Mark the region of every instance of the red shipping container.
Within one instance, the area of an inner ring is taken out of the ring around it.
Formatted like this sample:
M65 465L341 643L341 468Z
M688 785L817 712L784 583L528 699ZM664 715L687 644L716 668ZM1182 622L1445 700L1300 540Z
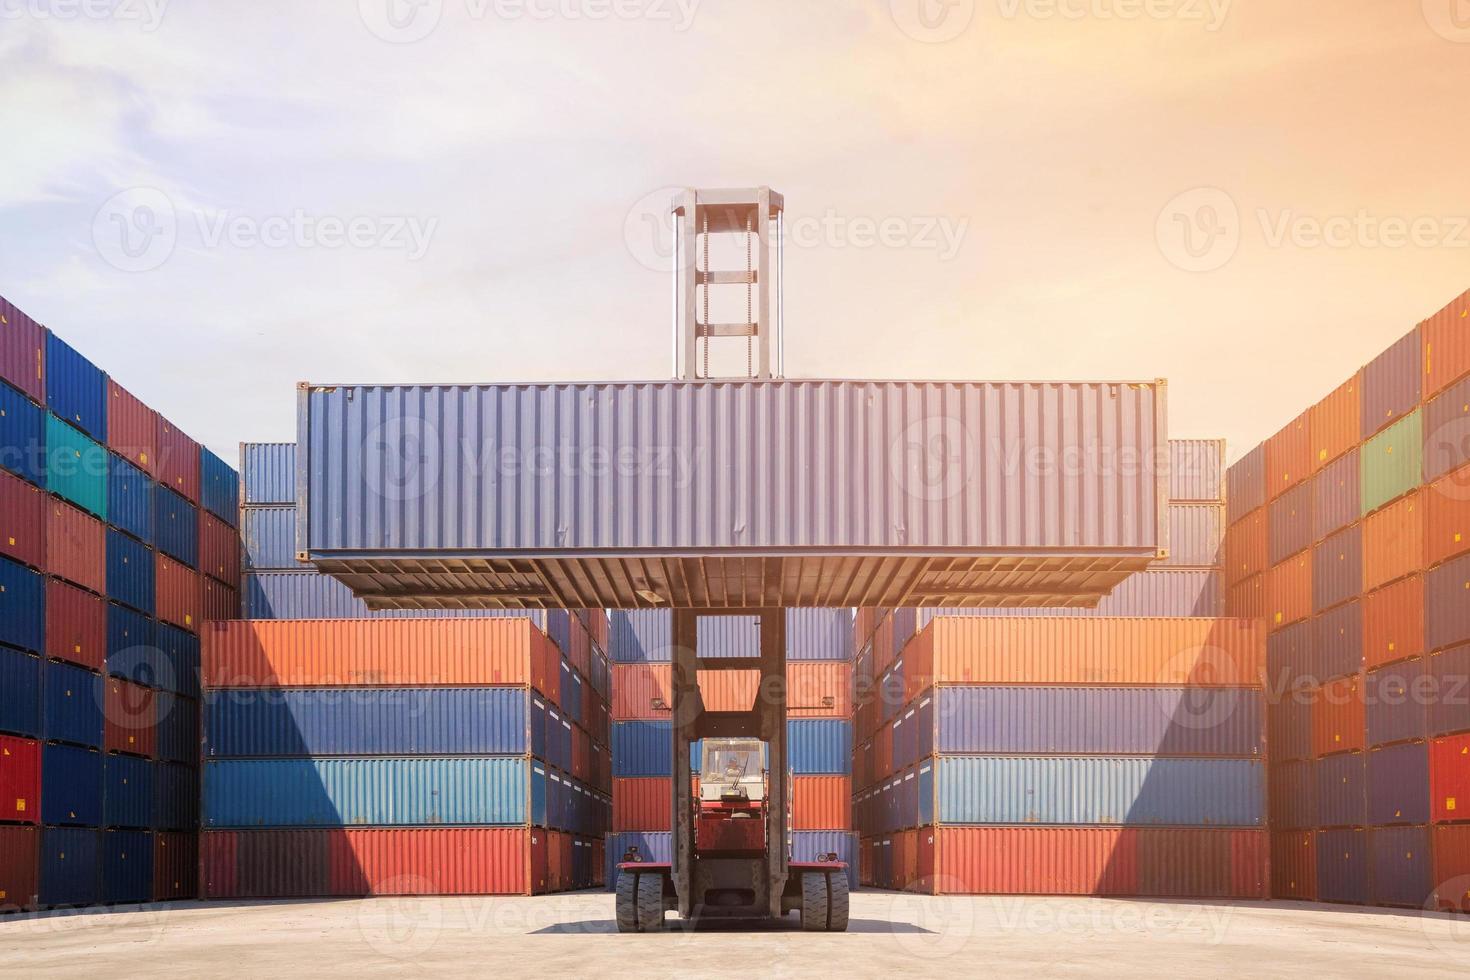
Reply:
M201 576L202 601L201 606L201 615L204 622L215 622L241 619L242 615L238 591L207 576Z
M644 778L617 778L613 780L613 832L636 831L666 832L670 830L672 814L672 779L667 777L648 777Z
M1123 895L1136 894L1138 886L1137 837L1119 828L1017 828L945 826L938 829L936 847L936 887L939 894Z
M1226 613L1231 617L1249 620L1265 620L1267 616L1266 575L1257 575L1228 588L1226 600Z
M159 831L155 835L153 882L153 900L158 901L183 900L197 897L199 876L198 855L198 836L192 833Z
M1430 747L1430 771L1432 818L1435 822L1453 822L1470 820L1470 735L1458 735L1434 740Z
M1362 687L1358 677L1354 676L1331 682L1313 691L1310 714L1313 731L1313 752L1318 757L1348 751L1361 751L1365 748L1366 730L1365 706L1362 694Z
M1470 291L1459 297L1424 323L1421 330L1424 368L1423 397L1425 401L1470 372Z
M47 579L46 587L46 656L78 664L99 672L104 670L107 636L106 626L107 604L104 599L57 579Z
M1313 831L1274 832L1271 836L1271 898L1282 899L1315 900L1317 896L1316 835Z
M1425 652L1424 595L1424 578L1416 574L1370 594L1364 600L1364 656L1366 667L1372 668L1403 659L1418 656Z
M198 631L202 593L199 574L188 567L171 559L161 552L157 552L155 567L155 598L157 619L191 631Z
M6 471L0 470L0 554L31 567L42 568L46 560L45 539L47 520L48 498L43 491Z
M1269 542L1267 509L1263 508L1253 512L1229 527L1226 532L1224 545L1227 583L1233 585L1265 571L1268 566L1268 554Z
M575 728L573 732L572 747L572 775L577 779L587 783L589 776L590 738L582 728Z
M1425 566L1425 525L1422 492L1416 491L1365 518L1363 522L1363 548L1364 592L1370 592L1388 583L1424 570Z
M1269 499L1274 499L1303 481L1315 471L1309 430L1307 413L1303 413L1266 441L1267 486Z
M31 826L0 826L0 912L31 908L35 906L39 889L39 829Z
M852 782L848 776L815 775L791 777L791 829L799 831L808 830L850 830L852 822L851 812Z
M1272 567L1266 574L1267 605L1270 627L1274 630L1309 617L1312 611L1312 567L1311 552L1307 551Z
M880 781L891 777L894 771L893 756L893 727L889 724L881 727L875 734L873 739L875 750L875 780Z
M1348 452L1359 444L1361 427L1360 406L1361 371L1308 410L1308 425L1313 472L1319 470L1326 464Z
M156 756L156 720L154 694L147 688L121 679L109 677L105 679L104 720L104 746L107 751L149 757Z
M1436 826L1432 830L1435 892L1434 898L1439 909L1470 913L1470 824Z
M176 428L169 420L159 414L156 432L156 448L158 455L157 479L162 484L169 487L197 505L199 501L200 479L200 446Z
M45 328L0 296L0 377L29 396L35 403L45 402L44 363Z
M1433 567L1470 550L1470 466L1465 466L1433 483L1425 493L1425 560L1428 567Z
M54 498L48 503L46 526L46 556L45 569L48 573L72 582L100 595L105 593L106 583L105 541L106 533L104 524L79 509Z
M236 530L204 509L199 508L199 555L200 571L238 590L241 573L240 539Z
M38 824L40 819L41 759L40 743L34 740L0 735L0 822Z
M1137 837L1138 894L1145 897L1220 898L1264 898L1269 896L1269 835L1262 831L1221 831L1159 830L1130 828L1124 832Z
M108 386L107 446L112 450L156 480L158 479L158 453L156 448L158 431L158 414L109 377Z

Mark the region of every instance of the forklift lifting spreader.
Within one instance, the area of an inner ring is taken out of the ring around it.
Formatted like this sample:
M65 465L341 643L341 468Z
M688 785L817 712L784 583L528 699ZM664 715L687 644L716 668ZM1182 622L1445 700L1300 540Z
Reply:
M671 702L673 753L672 864L639 862L636 854L624 855L617 868L616 915L619 932L661 931L666 911L677 911L686 922L717 919L770 920L798 910L803 930L845 932L848 922L848 868L834 856L819 862L791 862L788 857L788 838L785 652L785 610L759 609L759 658L698 658L696 609L674 609ZM759 670L759 693L752 711L706 712L698 688L698 670ZM701 745L699 800L693 799L690 744L698 739ZM762 749L769 755L763 770Z

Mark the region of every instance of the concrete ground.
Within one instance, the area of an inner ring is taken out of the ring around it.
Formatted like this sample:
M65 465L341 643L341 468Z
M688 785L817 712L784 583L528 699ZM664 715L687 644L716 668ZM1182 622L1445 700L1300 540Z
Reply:
M621 936L613 929L611 895L591 892L535 898L441 898L156 905L133 909L0 917L0 960L8 977L28 977L379 976L474 974L499 977L708 976L727 971L760 977L905 975L1090 974L1113 976L1465 976L1470 969L1470 917L1283 903L1186 903L1050 898L934 898L871 891L853 894L851 930L846 935L802 934L793 915L785 926Z

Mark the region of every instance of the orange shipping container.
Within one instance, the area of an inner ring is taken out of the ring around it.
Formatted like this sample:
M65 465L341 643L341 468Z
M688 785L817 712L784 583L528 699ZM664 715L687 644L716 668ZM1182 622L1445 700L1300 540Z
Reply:
M1260 684L1264 663L1265 634L1258 624L1243 620L1218 619L937 618L912 641L905 654L905 677L921 677L929 684L1098 684L1236 686Z
M849 830L851 826L852 781L848 776L817 775L813 776L793 776L791 786L791 829L796 831L811 830Z
M847 718L851 713L851 666L846 663L812 662L787 662L787 717L814 717ZM658 720L669 717L671 698L671 664L620 664L613 667L613 719L618 720ZM699 675L700 694L708 711L747 711L756 702L760 675L754 670L700 670Z
M528 619L237 621L207 623L201 632L203 683L210 688L347 686L532 686L548 695L561 660L554 644Z
M613 832L633 831L664 832L671 830L672 808L672 779L668 777L642 777L638 778L618 778L613 780Z
M1424 373L1423 398L1427 400L1470 372L1470 292L1466 292L1423 324L1422 336Z
M1274 499L1287 490L1300 483L1315 471L1309 434L1307 413L1303 413L1266 441L1267 486L1269 499Z
M1432 567L1470 550L1470 464L1434 482L1425 494L1425 558L1427 566Z
M1232 586L1250 577L1264 572L1268 565L1269 538L1268 533L1268 510L1262 507L1238 521L1227 530L1225 538L1226 582Z
M1346 453L1359 444L1361 428L1360 409L1361 371L1307 411L1313 473L1328 463Z
M1263 622L1267 617L1267 609L1265 579L1265 575L1256 575L1227 589L1226 604L1227 615L1236 618Z
M1318 757L1346 751L1361 751L1365 748L1366 722L1362 688L1358 678L1354 676L1335 681L1314 690L1310 714L1313 728L1313 752Z
M1272 567L1266 574L1266 583L1268 620L1273 630L1307 618L1312 613L1312 554L1308 551Z
M1369 669L1391 662L1421 655L1425 652L1424 609L1424 579L1416 574L1370 594L1364 600L1364 661Z
M1384 585L1423 570L1425 566L1425 532L1423 491L1415 492L1366 517L1363 523L1363 587L1365 592L1370 592Z

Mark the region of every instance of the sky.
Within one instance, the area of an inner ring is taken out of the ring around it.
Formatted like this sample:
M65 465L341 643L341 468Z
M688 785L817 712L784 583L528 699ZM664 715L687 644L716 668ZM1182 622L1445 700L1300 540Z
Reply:
M1236 458L1470 286L1470 0L606 0L256 0L243 4L150 0L0 0L0 292L229 461L239 442L294 439L296 383L664 379L670 372L670 278L656 219L675 188L768 185L786 195L787 376L993 380L1169 379L1171 435L1226 438Z

